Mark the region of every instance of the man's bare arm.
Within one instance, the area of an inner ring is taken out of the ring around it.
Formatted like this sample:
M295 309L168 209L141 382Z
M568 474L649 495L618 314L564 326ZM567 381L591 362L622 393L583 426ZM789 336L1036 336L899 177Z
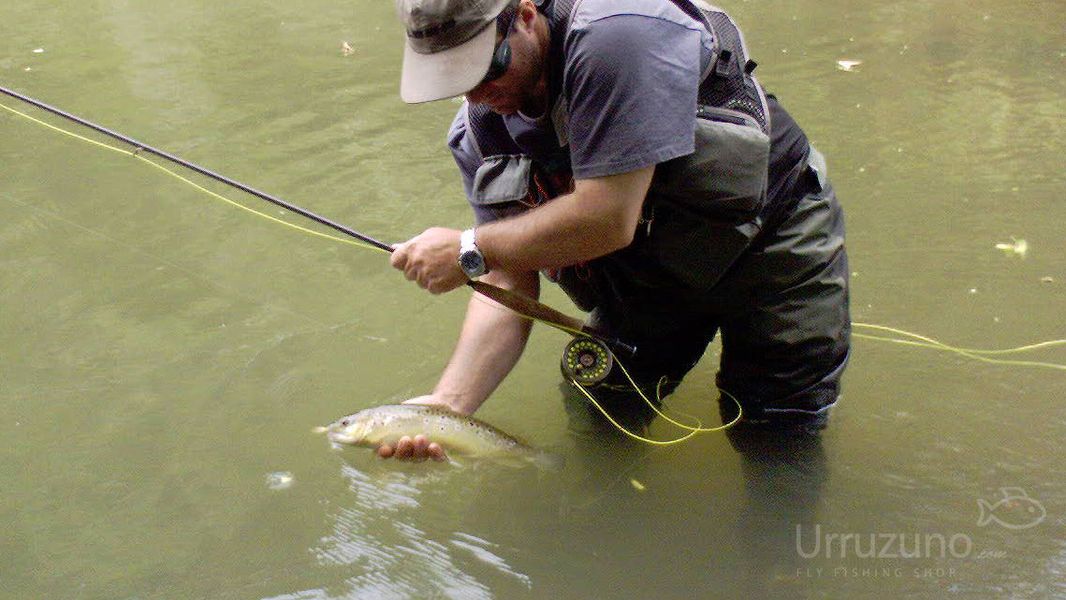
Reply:
M457 343L450 360L432 394L413 399L409 402L441 405L463 414L472 414L489 397L515 365L525 346L533 322L478 294L474 294L469 302L466 316ZM383 444L378 450L379 456L420 459L429 457L440 459L444 457L443 449L425 436L399 439L395 448ZM481 279L485 282L516 291L532 298L539 297L539 276L535 271L516 274L497 269Z
M474 293L471 298L455 350L433 393L434 398L441 400L453 411L471 415L491 394L511 370L520 357L531 329L531 321L479 294ZM512 273L508 271L496 270L480 279L484 282L517 292L532 298L539 298L539 275L535 272Z
M631 243L654 171L653 166L622 174L577 181L575 191L517 216L483 225L477 228L477 243L491 270L502 270L517 273L567 266L604 255L627 246ZM463 285L467 279L457 263L460 231L443 228L431 228L404 243L397 244L391 259L393 267L404 271L406 277L433 293L443 293Z
M632 241L654 170L654 166L622 174L577 181L573 192L511 219L489 223L478 228L477 240L489 266L517 271L564 267L605 255L629 245Z

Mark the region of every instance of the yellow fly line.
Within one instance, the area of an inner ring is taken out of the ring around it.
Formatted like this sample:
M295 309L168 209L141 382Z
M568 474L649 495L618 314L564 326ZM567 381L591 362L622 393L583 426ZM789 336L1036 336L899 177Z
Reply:
M342 243L388 253L384 250L356 240L342 238L314 230L283 220L241 204L208 189L170 169L143 156L137 151L131 151L106 144L53 125L43 121L0 103L0 108L62 134L113 152L129 156L141 161L213 197L233 206L263 218L310 235L331 240Z
M387 253L386 250L358 241L339 237L314 230L282 220L234 201L204 187L174 171L141 155L137 150L131 151L100 142L46 122L0 103L0 108L56 132L100 148L135 158L200 191L239 209L306 234L346 244ZM612 424L625 434L647 443L664 445L678 443L691 437L697 433L715 431L727 428L739 420L740 414L728 424L715 428L702 428L698 419L696 428L681 424L659 411L632 379L623 365L615 357L615 360L634 388L655 412L671 423L690 431L684 437L664 442L653 440L634 434L615 421L585 388L576 382L574 383L604 415ZM525 314L515 312L523 317L531 320L545 323L575 336L592 338L587 333L561 323L544 320ZM741 405L737 402L738 410Z
M875 341L932 349L955 354L986 363L1013 366L1044 368L1066 371L1066 365L1047 362L990 358L989 355L1002 355L1015 354L1066 345L1066 339L1051 340L1012 348L991 350L954 347L929 337L899 329L881 325L858 322L854 322L852 327L898 335L911 339L906 339L859 333L853 333L854 337Z
M619 367L632 387L655 414L672 424L689 432L683 436L668 440L654 440L629 431L612 417L596 400L586 387L577 382L574 378L570 378L571 384L577 387L610 423L628 437L644 443L660 446L674 445L685 441L699 433L722 431L733 426L742 418L743 412L742 406L736 397L723 389L719 388L720 392L732 400L737 405L737 415L730 421L720 426L705 428L698 417L691 417L697 422L695 426L683 424L673 419L658 409L633 379L628 371L615 354L614 361ZM661 386L665 378L659 380L656 390L657 400L662 401Z
M908 339L858 333L853 334L856 338L932 349L951 353L988 363L1015 366L1035 367L1066 370L1066 365L1046 362L989 358L989 356L1013 354L1057 346L1066 345L1066 339L1052 340L1015 348L988 350L954 347L926 336L886 326L855 322L853 327L897 335ZM137 150L130 151L97 141L51 124L0 103L0 108L51 130L101 148L135 158L208 195L249 213L309 235L388 254L384 249L356 240L343 238L307 228L248 207L208 189L170 169L141 155ZM668 440L654 440L629 431L612 417L585 387L571 377L571 381L605 417L608 421L626 435L641 442L662 446L680 443L699 433L722 431L739 422L743 413L740 401L726 390L719 388L720 392L732 400L739 408L736 417L726 424L715 427L703 427L700 420L694 416L695 426L681 423L665 414L648 398L615 355L613 360L619 366L628 382L655 414L677 427L688 432L680 437ZM515 311L522 317L546 324L576 336L594 338L583 331ZM660 393L662 380L656 390L657 400L662 401Z

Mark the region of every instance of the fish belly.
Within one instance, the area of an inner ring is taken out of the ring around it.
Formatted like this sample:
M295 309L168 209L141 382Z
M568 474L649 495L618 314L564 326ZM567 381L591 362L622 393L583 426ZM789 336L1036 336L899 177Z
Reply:
M509 450L511 445L502 440L461 423L452 422L446 419L433 419L412 418L393 421L370 433L365 440L376 446L382 444L394 445L403 437L413 437L417 435L425 435L430 441L438 443L448 451L471 456L489 455Z

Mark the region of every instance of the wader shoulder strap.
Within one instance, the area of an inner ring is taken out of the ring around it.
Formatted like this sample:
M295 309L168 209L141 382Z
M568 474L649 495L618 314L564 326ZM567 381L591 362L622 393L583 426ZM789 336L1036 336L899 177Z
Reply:
M702 76L698 99L701 110L701 116L757 126L765 133L770 132L769 111L764 92L753 75L756 64L750 57L741 30L726 12L701 0L669 0L686 14L704 24L712 36L714 55Z

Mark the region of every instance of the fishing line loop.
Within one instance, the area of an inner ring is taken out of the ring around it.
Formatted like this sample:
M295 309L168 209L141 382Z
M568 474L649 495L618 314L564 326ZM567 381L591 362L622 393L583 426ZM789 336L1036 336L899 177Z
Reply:
M608 348L614 363L619 367L629 384L631 389L635 390L647 406L658 416L675 426L689 432L679 437L668 440L655 440L630 431L611 416L607 410L597 401L587 387L578 382L574 377L568 376L569 382L579 390L592 404L614 427L627 436L641 442L658 446L667 446L677 444L685 441L699 433L722 431L731 427L741 420L743 413L743 408L740 402L734 395L719 387L719 391L734 402L737 407L737 415L727 423L716 427L703 427L702 421L698 417L687 415L695 420L696 425L688 425L675 420L663 412L652 402L633 378L622 362L613 351ZM661 387L666 380L665 376L660 378L656 386L656 399L662 405ZM582 333L586 337L592 337Z

